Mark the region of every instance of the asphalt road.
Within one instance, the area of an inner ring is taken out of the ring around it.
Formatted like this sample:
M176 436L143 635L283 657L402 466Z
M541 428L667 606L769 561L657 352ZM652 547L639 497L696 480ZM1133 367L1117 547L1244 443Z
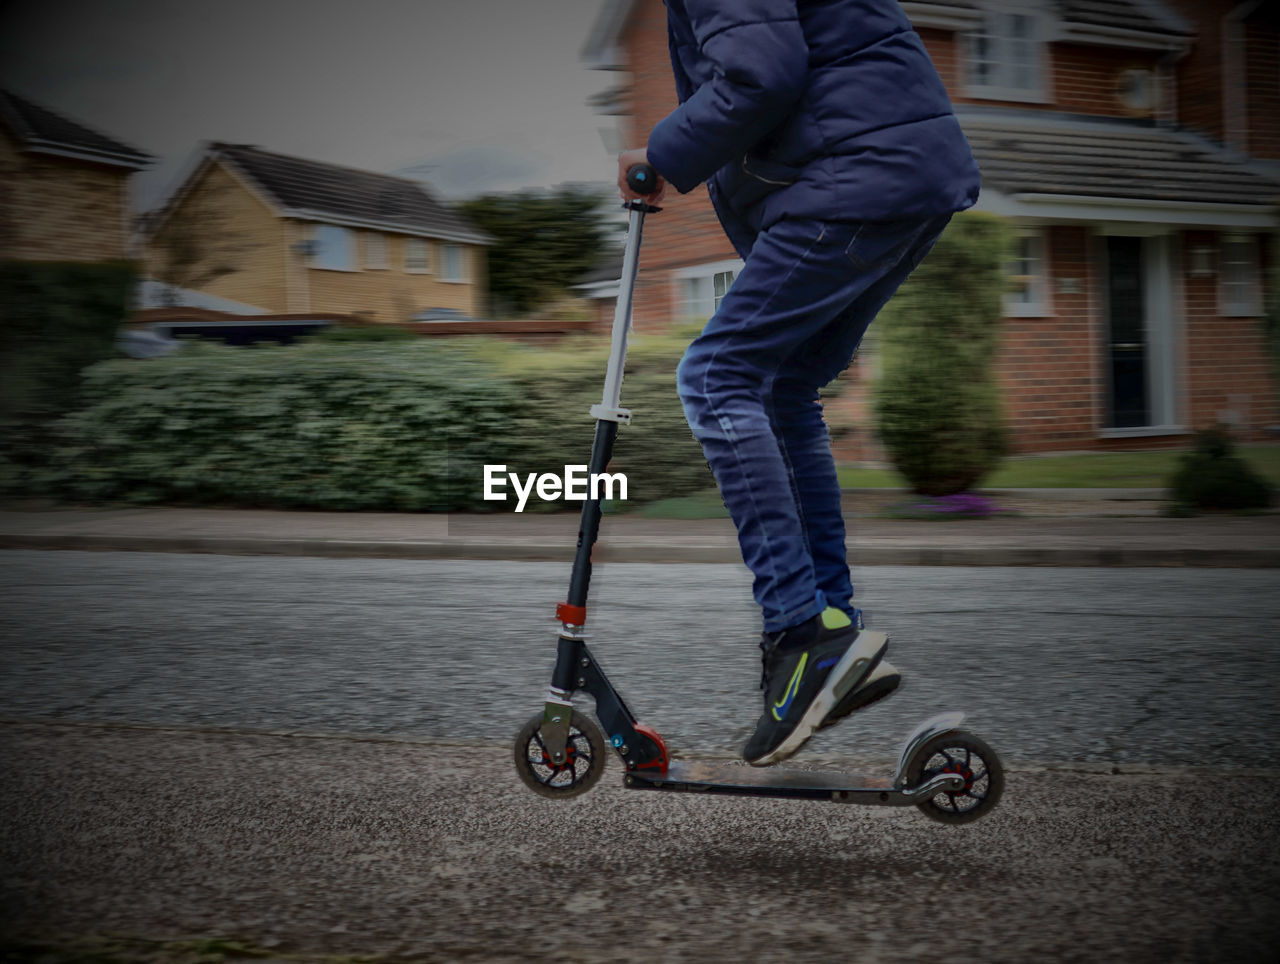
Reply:
M0 552L0 948L7 960L184 962L222 960L208 948L240 946L275 961L891 961L1270 962L1280 941L1280 844L1275 625L1280 603L1271 571L868 568L860 573L863 604L895 639L894 657L910 680L895 698L823 735L796 762L825 766L886 762L918 717L959 707L1012 764L1003 803L976 825L945 828L908 809L627 792L615 760L598 787L572 802L545 801L522 787L510 762L510 735L540 705L556 633L552 613L566 576L562 565L81 553ZM639 713L684 754L733 754L758 710L754 615L742 571L732 566L620 565L599 568L591 621L604 664Z
M541 706L559 627L552 614L567 585L566 567L556 563L295 559L131 553L7 552L0 555L0 718L111 722L321 733L356 733L501 745ZM890 761L914 723L941 710L964 709L970 726L1015 763L1243 767L1280 767L1279 577L1273 570L868 568L858 573L859 598L873 626L891 633L891 658L904 672L905 684L894 698L815 738L808 753L815 758ZM638 717L663 733L673 751L736 754L759 713L757 623L745 569L727 565L634 564L597 567L590 618L591 647Z

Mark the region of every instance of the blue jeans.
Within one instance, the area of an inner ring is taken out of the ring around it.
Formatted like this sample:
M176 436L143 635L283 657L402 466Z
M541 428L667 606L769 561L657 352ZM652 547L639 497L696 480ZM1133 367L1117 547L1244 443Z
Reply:
M818 390L846 368L871 321L933 245L951 217L944 215L921 221L849 222L784 219L758 235L741 271L710 322L688 348L677 369L678 390L689 425L700 442L737 530L743 559L754 575L753 594L762 609L766 632L798 625L831 605L853 614L853 591L846 556L840 493Z

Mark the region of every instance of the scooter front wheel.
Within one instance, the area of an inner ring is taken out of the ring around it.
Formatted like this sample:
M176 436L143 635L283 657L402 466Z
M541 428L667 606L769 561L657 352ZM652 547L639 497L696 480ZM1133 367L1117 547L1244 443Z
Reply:
M543 720L542 713L532 717L517 734L514 750L515 765L521 780L537 794L552 799L564 799L580 795L592 788L604 772L606 760L605 741L599 729L585 714L572 710L564 764L554 763L539 733Z
M918 749L907 767L907 787L916 787L941 774L956 774L964 779L963 789L956 791L941 791L916 805L927 817L944 823L961 824L977 820L993 809L1002 795L1005 781L1003 768L995 752L985 741L967 731L951 730L933 737Z

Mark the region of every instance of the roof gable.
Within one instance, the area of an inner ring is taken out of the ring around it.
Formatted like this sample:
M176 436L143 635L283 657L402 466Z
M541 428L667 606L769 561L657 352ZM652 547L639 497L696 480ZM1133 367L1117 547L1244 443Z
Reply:
M26 150L68 156L137 170L152 162L151 155L97 132L9 91L0 90L0 115Z
M226 164L259 190L287 216L374 228L475 243L490 243L491 239L460 214L435 199L422 184L407 179L268 152L253 146L215 143L209 146L210 155Z

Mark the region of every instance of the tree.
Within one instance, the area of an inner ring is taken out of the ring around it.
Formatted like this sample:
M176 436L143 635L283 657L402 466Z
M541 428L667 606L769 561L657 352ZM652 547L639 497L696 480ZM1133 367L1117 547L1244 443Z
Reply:
M874 393L879 434L891 460L917 493L941 497L971 489L996 467L1008 448L1000 395L992 370L1007 283L1005 273L1010 241L1005 224L991 215L968 213L956 216L933 249L881 314L882 375Z
M565 296L569 289L596 265L610 228L600 213L607 196L593 189L564 184L551 191L525 191L507 195L489 194L464 203L460 207L469 220L496 239L488 254L489 297L495 315L528 315Z

